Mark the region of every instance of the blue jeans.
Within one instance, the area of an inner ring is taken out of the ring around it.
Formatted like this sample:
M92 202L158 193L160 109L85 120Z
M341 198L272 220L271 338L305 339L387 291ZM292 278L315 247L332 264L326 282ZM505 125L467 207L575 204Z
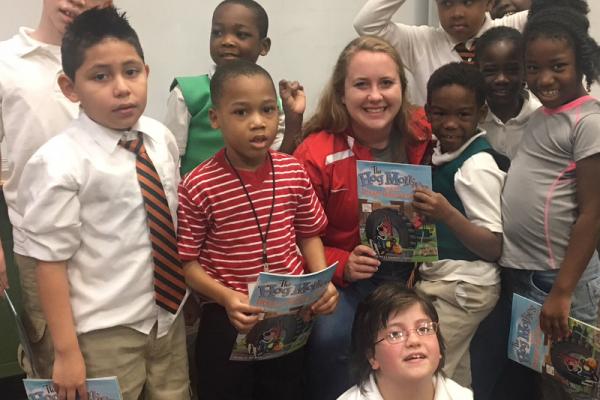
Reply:
M600 300L600 261L595 253L590 260L573 293L570 315L574 318L595 326L597 323L598 301ZM510 286L511 292L516 293L542 304L549 293L558 274L558 270L539 271L507 269L507 281Z
M334 400L345 391L356 383L351 381L348 367L351 333L354 316L358 304L381 284L387 281L395 281L406 282L412 270L412 265L393 263L383 263L376 274L370 279L355 282L345 288L338 288L340 296L338 304L334 313L327 316L317 317L307 347L307 355L305 373L306 382L305 393L305 400Z

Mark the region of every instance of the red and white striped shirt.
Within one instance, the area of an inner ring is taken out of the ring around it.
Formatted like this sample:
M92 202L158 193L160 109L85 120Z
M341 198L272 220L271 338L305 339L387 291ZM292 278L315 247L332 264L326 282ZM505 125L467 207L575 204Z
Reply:
M178 249L183 261L198 260L208 274L228 287L247 294L247 284L256 281L259 272L264 271L261 238L251 206L239 180L225 158L223 149L213 157L197 167L186 176L179 187L178 230ZM303 273L302 261L296 249L296 237L311 237L319 235L326 227L327 219L306 172L296 159L285 154L271 151L275 174L275 204L267 240L267 255L270 272L296 275ZM263 235L266 231L272 203L272 179L270 162L266 160L255 172L238 171L252 200Z

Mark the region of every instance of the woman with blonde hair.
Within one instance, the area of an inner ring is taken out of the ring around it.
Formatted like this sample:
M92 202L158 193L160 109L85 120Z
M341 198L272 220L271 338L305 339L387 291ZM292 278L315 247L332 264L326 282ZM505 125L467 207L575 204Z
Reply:
M339 56L331 78L324 90L315 113L305 126L305 137L294 154L304 165L330 222L323 238L328 262L338 261L339 265L334 277L334 282L340 290L340 300L334 314L317 320L308 346L307 385L307 399L334 399L351 386L348 376L346 356L350 341L351 326L357 304L383 282L392 281L407 282L413 266L405 263L380 262L371 248L360 244L356 165L356 160L371 160L417 164L428 164L431 152L431 131L423 109L411 106L406 100L406 77L400 56L392 46L382 39L373 37L359 37L348 44Z

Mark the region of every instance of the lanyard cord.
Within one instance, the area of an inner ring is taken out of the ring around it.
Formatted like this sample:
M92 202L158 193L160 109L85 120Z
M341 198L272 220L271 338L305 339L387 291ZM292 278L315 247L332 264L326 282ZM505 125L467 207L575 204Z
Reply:
M256 210L251 199L249 192L245 186L241 176L230 160L225 150L224 154L227 161L235 173L245 193L253 213L262 244L262 259L265 272L269 272L269 268L267 256L267 237L269 232L272 219L275 202L275 192L276 186L273 160L270 152L267 152L271 164L272 184L272 201L266 230L264 236L263 234Z

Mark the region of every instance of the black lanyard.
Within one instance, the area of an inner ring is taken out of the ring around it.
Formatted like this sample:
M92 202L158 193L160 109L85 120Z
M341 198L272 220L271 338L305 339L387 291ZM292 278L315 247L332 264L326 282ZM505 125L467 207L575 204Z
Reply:
M270 152L267 152L271 164L272 184L272 201L269 216L267 227L264 236L261 228L257 214L249 193L245 186L243 181L238 171L233 165L227 155L226 150L224 154L227 161L235 173L245 193L253 213L262 244L262 253L263 267L266 273L269 269L267 254L267 238L270 228L275 201L275 192L276 186L275 181L274 164Z

